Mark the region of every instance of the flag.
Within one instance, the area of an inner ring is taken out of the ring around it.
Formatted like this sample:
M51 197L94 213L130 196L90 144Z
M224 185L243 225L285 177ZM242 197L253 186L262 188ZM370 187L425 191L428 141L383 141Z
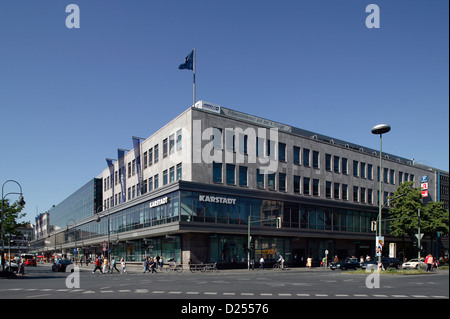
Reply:
M182 70L184 69L193 70L194 58L194 50L192 50L190 54L185 58L185 62L184 63L179 65L178 69Z

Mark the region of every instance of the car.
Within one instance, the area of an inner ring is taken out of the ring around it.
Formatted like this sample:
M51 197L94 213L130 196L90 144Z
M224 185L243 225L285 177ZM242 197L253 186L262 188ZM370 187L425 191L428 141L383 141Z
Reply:
M18 263L11 261L12 262L6 261L5 264L5 271L8 272L17 272L19 268L19 267ZM0 272L2 268L1 260L0 263Z
M64 272L65 272L68 265L72 264L73 263L69 260L65 259L59 259L55 261L52 266L52 271L55 272L59 271Z
M25 259L24 262L25 265L28 266L37 266L36 259Z
M381 261L383 265L384 269L391 268L399 269L398 268L401 262L396 258L392 258L382 257L382 259ZM378 263L378 257L374 257L376 258L373 258L369 261L367 261L360 263L360 265L362 269L366 269L368 265L377 265Z
M426 265L423 258L420 259L420 262L418 258L414 258L402 264L402 269L420 269L418 268L426 269L427 266Z
M336 263L333 262L330 267L330 269L334 271L334 270L339 269L344 270L351 269L355 270L358 268L360 268L360 264L358 260L354 258L346 258L345 261L341 261Z

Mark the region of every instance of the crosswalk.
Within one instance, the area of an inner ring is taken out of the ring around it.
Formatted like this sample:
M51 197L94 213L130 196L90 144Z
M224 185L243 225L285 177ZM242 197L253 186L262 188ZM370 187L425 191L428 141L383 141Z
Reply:
M105 287L107 289L94 290L73 288L55 289L16 288L4 289L3 292L12 291L21 291L25 298L35 298L48 297L54 294L66 293L71 295L80 294L87 297L92 297L96 295L118 295L133 294L143 296L145 295L154 296L160 295L168 298L173 297L184 297L188 298L192 296L198 296L206 298L211 297L254 298L304 298L341 298L364 299L448 299L450 296L440 295L417 295L395 294L360 294L336 293L332 294L320 293L296 293L250 292L234 292L200 291L160 290L154 290L146 288L124 289L112 289Z

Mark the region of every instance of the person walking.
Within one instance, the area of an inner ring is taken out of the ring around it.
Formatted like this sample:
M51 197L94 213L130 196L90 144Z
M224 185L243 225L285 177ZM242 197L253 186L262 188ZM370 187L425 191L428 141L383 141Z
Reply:
M108 260L105 256L103 259L103 273L105 274L109 272L108 269Z
M154 259L152 257L150 260L150 265L151 273L157 273L155 269L156 265L156 263Z
M312 259L313 258L309 257L308 256L306 266L310 269L311 269L312 263Z
M95 273L97 269L101 272L99 273L103 273L101 267L100 257L97 257L94 263L95 267L92 273Z
M264 259L262 256L260 259L260 267L259 268L263 270L264 270Z
M122 273L127 273L126 264L126 263L123 257L122 257L120 261L121 262L121 266L122 272L120 273L124 274Z
M432 272L433 264L434 263L433 260L433 256L430 254L428 254L425 260L426 266L427 264L427 270L425 271L429 272Z
M143 273L147 273L145 272L150 271L149 267L148 258L149 257L144 257L143 260Z
M119 273L121 272L117 269L116 262L116 261L114 257L112 257L111 264L111 269L110 273L112 274L114 269Z

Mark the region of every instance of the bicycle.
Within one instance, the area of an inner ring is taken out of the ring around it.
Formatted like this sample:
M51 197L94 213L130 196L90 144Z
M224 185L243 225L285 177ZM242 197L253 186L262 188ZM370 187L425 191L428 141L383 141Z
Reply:
M284 270L288 269L288 266L286 262L284 262L284 266L282 269L281 264L281 262L277 262L273 265L273 269L279 269Z

